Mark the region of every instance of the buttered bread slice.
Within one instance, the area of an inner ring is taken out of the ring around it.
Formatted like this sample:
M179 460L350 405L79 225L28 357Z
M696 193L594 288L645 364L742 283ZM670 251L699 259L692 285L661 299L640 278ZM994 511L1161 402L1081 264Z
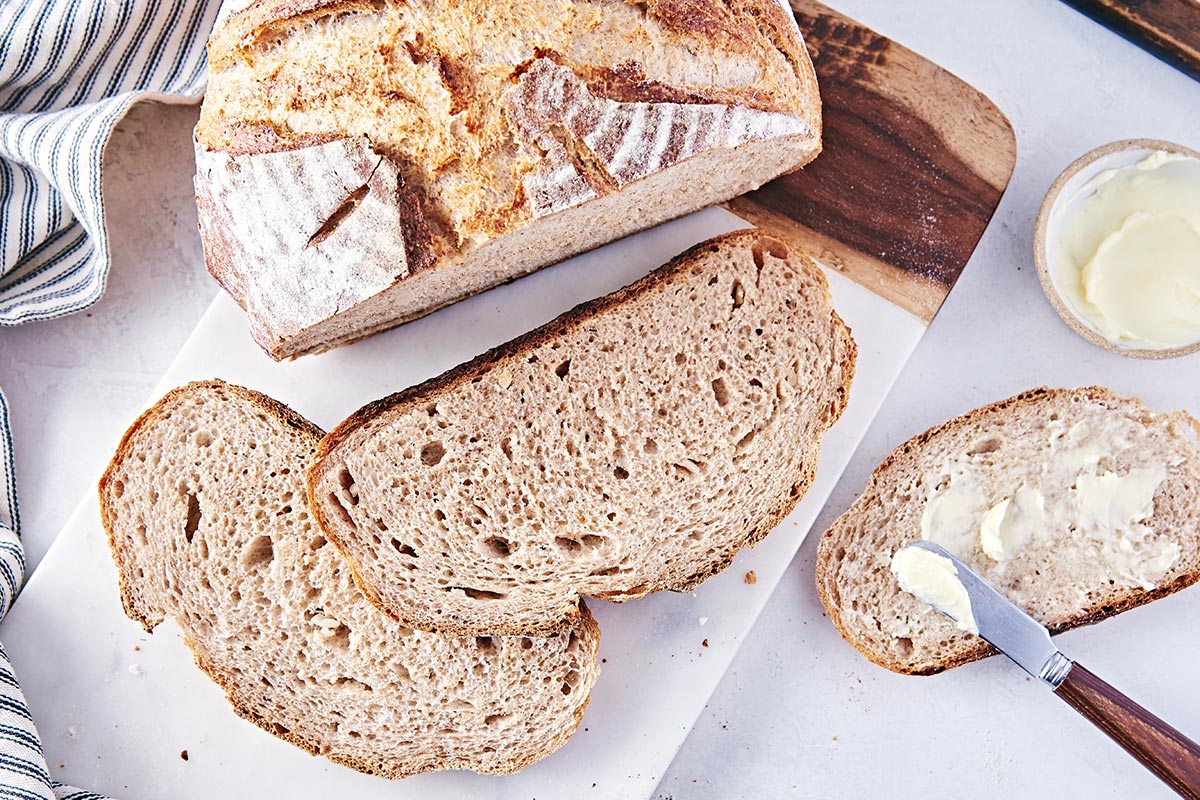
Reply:
M101 513L118 567L125 612L149 631L167 616L174 617L199 666L224 689L238 714L272 734L313 753L361 771L394 778L437 769L466 769L488 773L510 773L560 747L577 727L597 675L598 627L585 610L573 626L553 638L489 637L455 639L405 628L371 606L357 589L344 562L314 524L304 502L303 472L323 432L285 407L260 394L218 382L204 382L173 390L130 427L100 484Z
M900 587L893 555L907 544L924 538L942 545L1053 632L1091 623L1186 587L1200 578L1200 423L1185 413L1154 414L1138 402L1095 387L1071 390L1038 389L977 410L938 426L900 446L875 472L861 498L821 537L816 572L818 589L827 613L843 637L876 663L903 673L930 674L994 653L981 638L965 631Z
M364 407L325 438L309 475L310 504L321 526L347 557L367 595L406 625L453 634L549 634L576 620L580 595L626 601L660 589L689 590L728 565L737 550L764 537L804 494L814 478L822 437L843 411L854 368L855 344L832 306L824 275L810 260L768 233L751 229L702 243L635 284L574 310L541 328L422 385Z

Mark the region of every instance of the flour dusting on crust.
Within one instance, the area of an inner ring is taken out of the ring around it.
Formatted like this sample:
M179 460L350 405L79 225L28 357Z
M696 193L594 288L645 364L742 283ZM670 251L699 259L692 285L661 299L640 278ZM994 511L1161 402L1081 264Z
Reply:
M542 161L522 180L534 218L557 212L619 189L708 149L736 147L743 144L810 132L806 121L793 115L714 103L620 102L594 95L572 69L539 57L504 96L506 113L517 134L545 151Z
M233 156L196 146L198 203L202 206L201 227L206 240L227 239L239 244L225 255L232 261L233 273L212 271L249 312L260 343L273 343L376 294L413 271L405 243L413 237L411 219L416 206L406 202L402 179L391 161L374 153L366 137L352 137L291 151Z

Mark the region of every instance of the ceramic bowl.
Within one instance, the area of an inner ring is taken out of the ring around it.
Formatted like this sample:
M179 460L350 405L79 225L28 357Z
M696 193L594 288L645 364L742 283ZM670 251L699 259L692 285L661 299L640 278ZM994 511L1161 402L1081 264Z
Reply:
M1086 153L1067 167L1052 184L1042 203L1035 223L1034 256L1038 276L1045 294L1058 315L1080 336L1095 345L1111 352L1132 358L1161 359L1177 357L1200 351L1200 341L1180 347L1164 349L1148 349L1122 345L1112 342L1093 329L1073 312L1063 297L1052 269L1051 259L1061 234L1062 217L1058 212L1065 209L1066 205L1083 199L1077 196L1084 185L1102 171L1124 167L1137 163L1156 151L1179 153L1200 160L1200 152L1175 143L1149 139L1134 139L1109 143Z

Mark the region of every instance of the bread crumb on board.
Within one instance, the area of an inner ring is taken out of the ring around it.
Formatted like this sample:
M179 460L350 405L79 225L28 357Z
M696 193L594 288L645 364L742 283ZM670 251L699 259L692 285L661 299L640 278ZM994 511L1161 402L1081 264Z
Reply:
M187 749L185 749L180 752L180 758L184 761L189 761L189 754Z
M753 585L757 583L757 575L755 570L750 570L745 573L744 579L744 583L748 585Z
M706 647L705 648L709 647L709 641L706 637L702 642L702 647Z

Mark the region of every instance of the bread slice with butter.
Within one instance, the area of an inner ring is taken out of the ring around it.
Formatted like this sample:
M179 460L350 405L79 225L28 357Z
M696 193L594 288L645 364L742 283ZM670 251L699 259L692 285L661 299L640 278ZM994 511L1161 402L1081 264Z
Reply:
M1076 389L1037 389L971 412L921 434L898 448L874 473L860 499L822 535L816 567L817 588L828 615L843 637L873 662L902 673L932 674L994 653L990 646L902 589L893 571L893 554L914 540L929 539L947 548L1054 633L1087 624L1182 589L1200 579L1200 423L1184 412L1154 414L1139 401L1095 387Z
M304 502L303 471L323 432L290 410L261 394L216 381L189 384L171 392L139 418L125 435L99 486L101 513L118 569L125 613L150 631L168 615L174 618L199 667L223 688L238 714L279 738L356 770L393 778L439 769L468 769L485 773L510 773L558 749L576 729L597 676L598 627L586 610L573 627L552 638L492 637L457 639L405 629L369 604L354 584L349 569L316 527Z

